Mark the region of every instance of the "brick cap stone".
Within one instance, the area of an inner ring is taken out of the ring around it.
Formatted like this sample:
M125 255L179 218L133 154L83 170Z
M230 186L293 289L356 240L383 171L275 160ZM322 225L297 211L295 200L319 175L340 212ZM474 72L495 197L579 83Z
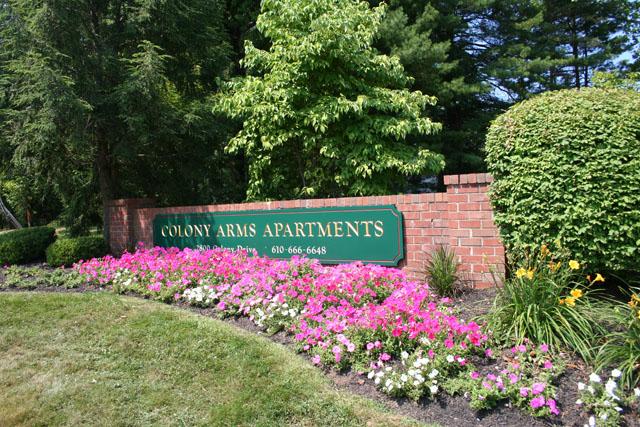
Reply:
M486 173L477 173L473 174L449 175L444 175L444 182L445 186L453 185L470 184L487 184L493 182L493 178L490 174Z

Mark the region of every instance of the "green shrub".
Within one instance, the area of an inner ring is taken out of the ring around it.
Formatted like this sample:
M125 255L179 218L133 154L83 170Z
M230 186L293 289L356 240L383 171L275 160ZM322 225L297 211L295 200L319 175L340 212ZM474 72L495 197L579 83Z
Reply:
M600 321L603 317L603 303L597 302L591 294L597 291L597 285L605 279L599 274L586 280L583 275L583 269L579 262L562 255L563 251L559 250L559 255L553 255L545 245L539 250L534 252L518 265L513 276L504 280L503 286L498 288L493 307L487 316L488 325L498 340L509 343L521 343L528 339L537 344L547 344L554 348L566 348L574 351L586 360L592 360L594 351L593 345L599 337L605 336L606 330Z
M105 240L100 236L84 236L73 238L63 238L59 239L47 248L46 255L48 264L52 266L69 266L79 261L102 256L107 253L107 246Z
M544 93L515 105L494 121L488 132L486 144L488 170L495 178L490 190L496 221L508 250L518 247L533 247L560 239L576 258L585 261L593 270L638 270L637 261L640 257L640 143L640 93L616 89L580 89Z
M425 271L425 275L430 288L438 295L444 297L449 297L460 293L463 289L463 282L459 272L460 265L453 250L445 246L438 246L430 255L426 263Z
M0 265L6 265L21 264L45 259L45 250L55 239L55 229L48 227L32 227L15 230L0 234Z

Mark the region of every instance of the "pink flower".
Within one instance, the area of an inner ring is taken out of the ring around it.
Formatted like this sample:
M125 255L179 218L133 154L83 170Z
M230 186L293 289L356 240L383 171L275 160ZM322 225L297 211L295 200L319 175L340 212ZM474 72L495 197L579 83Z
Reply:
M370 342L366 344L366 348L369 352L370 351L374 348L374 344Z
M556 401L554 399L550 398L548 399L547 400L547 405L550 409L550 412L554 415L558 415L561 413L560 412L557 407Z
M347 351L350 352L354 352L355 350L355 345L352 343L350 341L347 345Z
M480 376L480 374L476 371L472 371L470 374L471 378L474 379L474 380L479 378Z
M526 387L521 387L519 391L520 395L523 397L527 397L529 392L529 389Z
M522 344L517 347L518 352L523 353L527 351L526 345Z
M539 348L542 353L547 353L549 350L549 346L546 344L541 344ZM555 402L554 403L555 405Z
M545 402L545 398L543 396L539 396L534 398L533 398L530 403L530 406L534 409L540 408L540 407L544 406Z
M518 380L518 376L512 373L508 374L509 379L511 384L515 384Z
M545 361L543 366L545 370L546 369L552 369L553 367L553 366L552 362L548 361Z
M379 358L379 359L383 361L387 361L391 359L391 357L390 355L386 353L382 353Z
M489 358L491 358L493 354L492 349L488 348L485 351L485 356Z
M311 358L312 363L316 365L320 364L321 360L321 357L318 355L316 355Z
M216 307L217 309L223 311L226 309L226 304L223 300L216 305Z
M547 384L541 383L535 383L533 384L532 385L532 394L535 395L541 394L545 389L546 385Z

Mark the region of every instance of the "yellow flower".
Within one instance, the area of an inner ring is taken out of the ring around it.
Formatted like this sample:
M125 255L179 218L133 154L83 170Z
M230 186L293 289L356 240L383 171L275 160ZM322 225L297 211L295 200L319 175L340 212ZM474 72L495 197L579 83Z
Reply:
M527 274L527 273L525 269L521 267L516 272L516 277L519 278L520 278Z
M639 315L637 316L639 320L640 318L640 309L637 314Z
M635 308L637 306L637 302L632 299L632 300L629 301L628 304L631 308Z
M572 297L567 297L565 300L566 305L572 307L576 306L575 305L575 302L576 298Z
M564 305L565 301L564 299L559 299L559 303L560 305Z
M572 297L576 298L576 299L581 297L582 295L583 297L583 291L579 289L572 289L570 293Z
M636 295L638 294L633 294L632 296L632 300L637 301L635 302L640 302L640 296Z
M572 270L576 270L580 268L580 265L578 261L574 260L570 260L569 262L569 266Z
M559 261L556 263L550 262L549 265L550 270L554 272L558 270L561 266L563 264Z
M544 257L550 253L550 252L546 244L543 244L541 247L540 252L542 257Z
M528 279L531 280L533 279L534 275L534 271L533 269L529 269L526 274Z
M597 273L596 278L595 277L594 282L604 282L605 280L603 276L599 273Z

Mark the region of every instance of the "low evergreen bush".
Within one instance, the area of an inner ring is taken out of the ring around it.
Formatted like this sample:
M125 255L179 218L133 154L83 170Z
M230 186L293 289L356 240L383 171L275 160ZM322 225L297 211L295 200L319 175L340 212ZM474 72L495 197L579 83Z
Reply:
M59 239L48 247L46 251L46 255L47 263L52 266L70 266L79 261L104 256L107 252L107 245L102 236L82 236L80 237Z
M46 249L55 239L55 228L43 226L19 229L0 234L0 265L9 265L20 264L42 260L45 258L45 253Z

